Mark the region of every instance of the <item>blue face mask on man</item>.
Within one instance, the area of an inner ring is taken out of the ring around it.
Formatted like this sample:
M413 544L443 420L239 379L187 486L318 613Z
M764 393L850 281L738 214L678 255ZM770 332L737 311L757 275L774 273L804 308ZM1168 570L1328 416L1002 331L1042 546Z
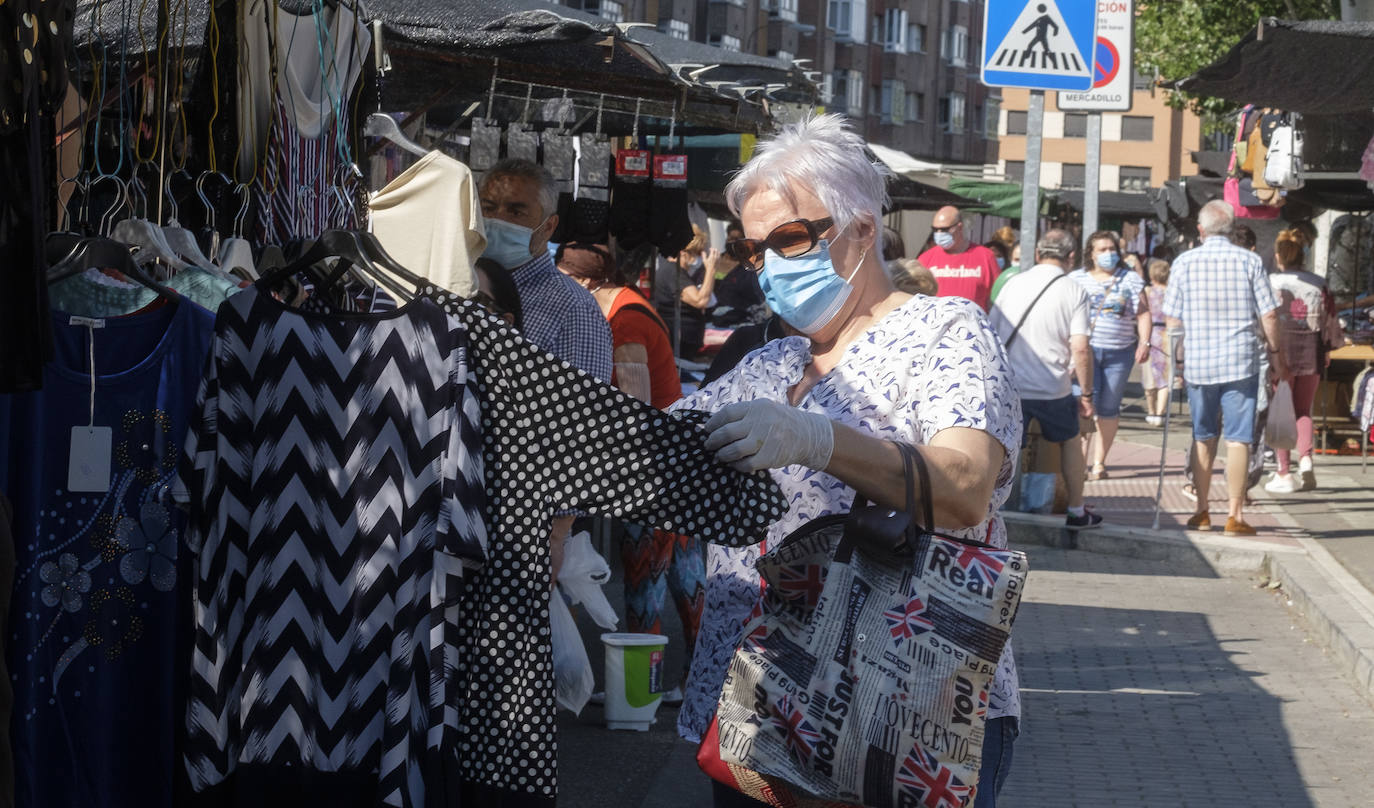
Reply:
M827 240L820 240L813 252L789 260L770 250L765 253L764 266L759 278L760 286L770 308L791 326L808 335L818 333L836 317L854 289L850 283L866 255L866 250L847 279L835 274Z
M507 270L513 270L529 262L534 256L530 248L535 230L495 218L488 218L484 221L487 244L482 255L495 261ZM541 221L540 228L545 223Z

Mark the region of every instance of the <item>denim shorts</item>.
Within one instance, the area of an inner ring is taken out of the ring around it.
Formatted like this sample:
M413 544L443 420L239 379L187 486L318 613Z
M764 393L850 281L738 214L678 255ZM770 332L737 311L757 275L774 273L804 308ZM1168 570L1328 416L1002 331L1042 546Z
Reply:
M1218 435L1218 419L1226 441L1249 445L1254 439L1259 376L1255 375L1243 379L1217 384L1201 385L1187 384L1188 399L1192 417L1194 439L1200 441L1214 440Z
M1039 422L1042 437L1053 443L1063 443L1079 435L1079 426L1077 399L1071 394L1060 399L1044 400L1022 399L1023 425L1023 446L1028 441L1027 434L1030 421L1034 419Z
M1108 418L1118 417L1130 373L1135 364L1135 346L1130 346L1123 348L1092 348L1094 367L1094 405L1097 416Z

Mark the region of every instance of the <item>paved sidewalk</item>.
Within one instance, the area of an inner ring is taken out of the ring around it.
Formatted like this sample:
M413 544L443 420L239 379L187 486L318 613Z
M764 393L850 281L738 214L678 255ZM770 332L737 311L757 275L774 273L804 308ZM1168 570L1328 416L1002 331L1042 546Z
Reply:
M1023 695L1023 733L1016 745L1011 775L999 804L1008 808L1107 808L1160 808L1164 806L1284 806L1288 808L1352 808L1371 805L1374 787L1374 711L1288 614L1282 595L1256 587L1255 580L1162 570L1156 562L1036 547L1024 604L1016 624L1016 653Z

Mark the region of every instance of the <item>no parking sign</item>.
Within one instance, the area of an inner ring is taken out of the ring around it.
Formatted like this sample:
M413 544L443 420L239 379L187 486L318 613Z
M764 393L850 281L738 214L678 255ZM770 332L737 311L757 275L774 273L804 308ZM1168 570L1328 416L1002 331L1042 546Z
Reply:
M1097 7L1096 45L1093 60L1093 84L1091 89L1083 92L1059 92L1058 105L1061 110L1128 111L1132 108L1133 72L1133 26L1134 16L1132 0L1099 0Z

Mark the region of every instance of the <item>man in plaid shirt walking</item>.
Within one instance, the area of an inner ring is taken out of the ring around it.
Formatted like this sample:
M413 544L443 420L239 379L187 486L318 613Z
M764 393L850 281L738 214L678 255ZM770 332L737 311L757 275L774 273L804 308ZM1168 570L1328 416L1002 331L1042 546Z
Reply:
M1197 511L1187 522L1188 529L1211 530L1208 497L1219 430L1226 439L1229 506L1225 535L1250 537L1257 531L1243 520L1250 443L1253 438L1259 380L1259 356L1261 334L1279 378L1288 378L1289 372L1279 347L1278 305L1259 256L1232 243L1228 237L1234 224L1234 210L1228 203L1214 199L1200 210L1197 224L1203 244L1179 257L1172 267L1163 309L1169 328L1184 328L1184 375L1192 418L1195 446L1193 474L1197 495Z

